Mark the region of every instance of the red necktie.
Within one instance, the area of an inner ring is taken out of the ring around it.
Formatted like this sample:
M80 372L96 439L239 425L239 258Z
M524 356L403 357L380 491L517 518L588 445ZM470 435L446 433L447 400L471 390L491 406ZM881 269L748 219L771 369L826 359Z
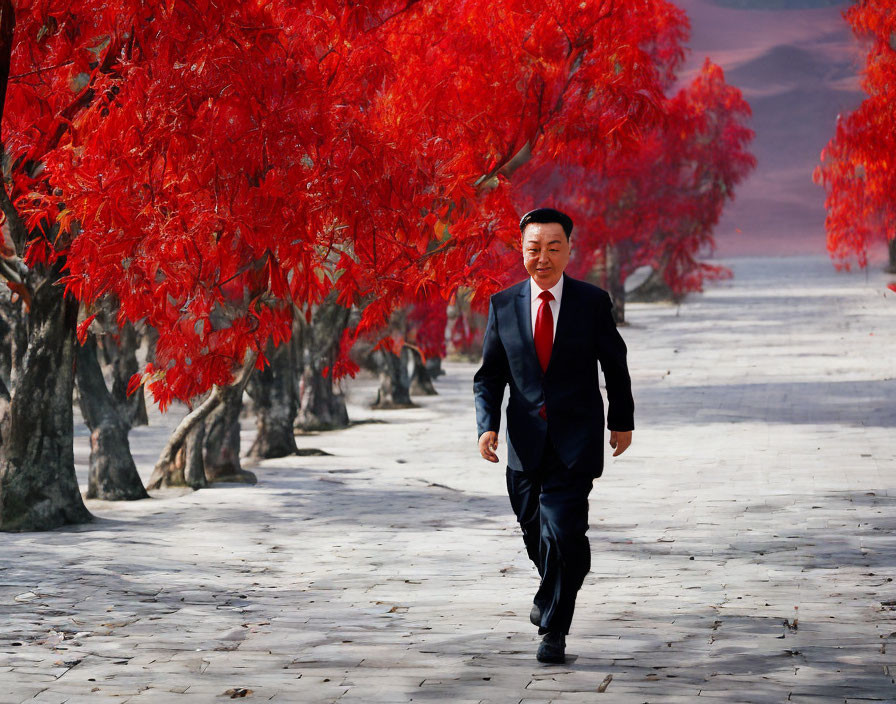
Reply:
M536 352L543 371L546 371L550 360L553 340L553 316L549 302L554 299L553 295L548 291L544 291L538 296L542 301L538 310L535 324L534 339Z
M539 296L541 303L536 317L534 337L536 352L543 371L547 369L550 359L553 340L553 315L549 302L555 298L549 291L543 291ZM547 420L546 409L543 404L538 413L542 419Z

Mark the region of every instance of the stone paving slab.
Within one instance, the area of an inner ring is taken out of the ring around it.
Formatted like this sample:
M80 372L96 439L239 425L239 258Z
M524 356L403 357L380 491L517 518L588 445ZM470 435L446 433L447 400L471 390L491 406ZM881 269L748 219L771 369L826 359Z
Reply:
M636 402L635 444L596 481L590 512L593 567L581 593L564 666L542 666L533 659L538 639L527 619L536 580L511 513L502 468L487 464L476 453L471 384L474 364L448 363L436 397L420 398L418 409L370 412L374 381L361 377L348 386L354 425L345 431L300 436L300 446L322 448L332 454L261 462L256 486L221 485L197 492L166 490L142 502L87 502L97 519L89 525L36 534L5 534L0 559L0 703L220 702L231 698L275 702L630 703L739 702L760 704L895 701L896 603L895 375L892 366L896 298L882 273L839 274L819 258L733 259L734 277L679 305L630 305L625 329ZM145 479L181 409L130 433L136 461ZM76 447L80 483L85 486L89 435L78 425ZM254 431L247 418L241 437L247 450Z

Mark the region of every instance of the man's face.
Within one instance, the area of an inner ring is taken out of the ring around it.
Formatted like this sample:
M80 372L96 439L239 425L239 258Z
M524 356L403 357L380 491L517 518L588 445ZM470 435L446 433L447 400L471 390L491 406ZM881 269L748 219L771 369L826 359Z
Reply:
M558 223L530 223L525 227L522 237L522 244L524 265L527 271L542 290L550 289L559 281L569 261L571 248L562 226Z

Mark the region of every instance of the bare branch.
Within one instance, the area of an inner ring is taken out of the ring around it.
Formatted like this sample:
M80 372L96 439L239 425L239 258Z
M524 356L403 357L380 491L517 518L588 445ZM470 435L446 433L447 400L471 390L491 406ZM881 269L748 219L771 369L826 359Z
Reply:
M526 142L520 150L507 162L499 169L498 173L509 179L511 178L514 172L530 160L532 156L531 142Z

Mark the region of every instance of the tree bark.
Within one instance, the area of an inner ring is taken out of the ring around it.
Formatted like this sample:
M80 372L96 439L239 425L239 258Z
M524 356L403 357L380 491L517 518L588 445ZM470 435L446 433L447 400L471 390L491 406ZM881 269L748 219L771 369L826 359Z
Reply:
M408 368L408 375L410 380L409 391L410 395L437 395L427 364L423 360L422 356L416 348L406 345L402 351L402 356Z
M188 434L178 456L183 466L183 482L195 490L207 487L208 483L205 472L204 455L203 457L205 434L205 419L201 419Z
M147 347L146 354L146 363L154 363L155 361L156 346L158 341L159 336L158 331L151 327L148 327L144 333L144 337L146 340Z
M27 326L22 300L13 301L7 290L0 300L0 317L3 323L2 354L2 367L0 375L9 390L15 388L17 379L21 372L24 355L28 345Z
M186 484L184 469L186 461L185 453L178 458L184 444L197 424L203 423L208 416L232 394L240 398L254 367L256 356L253 352L245 362L241 377L234 385L227 387L215 387L205 400L182 419L171 435L157 462L146 489L157 489L163 486L181 486ZM239 414L239 407L237 407L237 418ZM199 432L193 438L199 437Z
M149 424L144 391L142 385L129 397L126 392L130 378L140 370L136 354L140 344L140 337L131 322L126 322L119 330L117 342L112 335L105 335L104 346L105 354L112 367L113 383L111 393L112 397L121 410L122 416L131 427Z
M7 292L0 293L0 378L8 390L12 385L12 377L15 324L13 317L15 310L22 304L13 304Z
M410 408L414 406L410 397L410 382L407 365L400 356L381 347L372 352L372 360L379 374L380 384L376 401L372 404L372 408L383 409Z
M77 349L77 379L80 406L84 420L91 432L91 450L89 468L87 497L108 500L132 500L148 498L130 452L128 437L130 426L122 416L106 386L97 356L96 338L91 334L86 343Z
M633 290L628 292L627 297L628 301L635 302L652 302L669 301L676 300L673 292L666 282L664 276L664 265L661 261L659 266L653 269L643 283Z
M59 259L47 273L31 272L35 278L29 287L33 293L28 320L28 344L10 404L8 436L0 449L0 531L48 530L67 524L89 522L93 517L83 504L74 469L72 399L74 382L75 326L77 318L78 302L64 295L63 287L56 285L65 260Z
M605 250L605 261L606 283L607 290L613 303L613 316L616 324L625 324L625 312L626 292L621 277L621 268L619 258L619 250L617 246L613 244L607 244Z
M300 384L300 403L295 428L306 431L327 430L348 427L349 421L344 395L337 390L331 373L323 374L324 368L331 368L336 359L339 343L350 319L351 310L335 303L332 296L317 308L311 326L301 322L297 331L297 343L301 351L302 373Z
M0 378L0 447L4 443L8 437L10 420L9 413L11 399L11 395L8 388L4 382Z
M22 374L25 354L28 348L29 342L29 323L20 303L19 306L17 320L13 326L11 334L11 357L12 365L10 375L10 389L15 389Z
M301 407L295 424L296 428L307 431L333 430L347 427L349 423L349 418L343 394L337 392L331 374L326 376L312 368L307 367L302 371L301 386Z
M208 482L237 482L254 484L258 481L255 474L240 467L240 414L242 407L243 385L221 388L221 403L209 414L206 425L206 434L204 445L205 474Z
M146 488L152 490L170 486L187 486L186 478L184 473L185 459L183 451L184 444L188 442L195 427L200 424L204 424L205 419L221 401L220 388L215 388L205 401L183 418L170 437L157 462Z
M447 374L442 367L442 358L434 355L427 358L426 363L426 368L429 375L430 379L434 380L441 376Z
M294 434L294 423L298 409L297 397L296 362L293 342L289 341L271 350L269 345L268 357L270 365L261 371L256 371L250 379L247 389L254 403L255 408L257 432L255 441L249 451L249 456L256 458L272 458L288 456L297 453Z
M888 249L889 261L888 266L886 270L889 273L896 273L896 236L892 239L888 240Z
M203 418L192 425L175 452L172 460L162 465L157 464L152 477L147 485L149 489L158 489L162 487L187 486L195 490L208 486L203 458L205 430L205 419Z

